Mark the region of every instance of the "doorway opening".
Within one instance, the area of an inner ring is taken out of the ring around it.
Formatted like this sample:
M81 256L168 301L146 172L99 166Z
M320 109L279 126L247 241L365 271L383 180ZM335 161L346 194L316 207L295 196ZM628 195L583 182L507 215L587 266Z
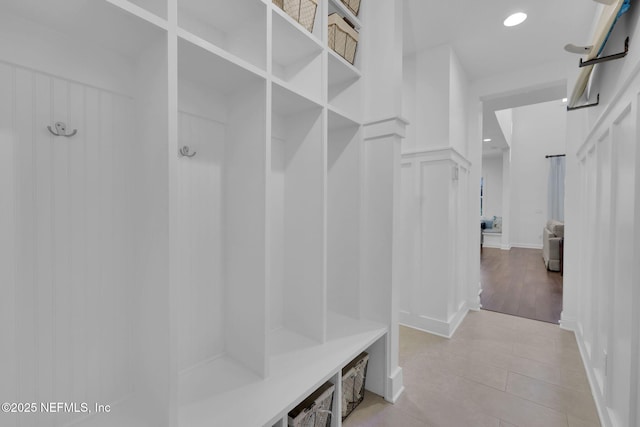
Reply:
M483 149L481 182L481 275L482 291L480 298L482 309L558 324L562 309L562 245L564 237L564 219L558 215L549 202L550 188L549 184L550 162L547 156L564 153L566 134L566 85L559 82L553 86L483 100Z

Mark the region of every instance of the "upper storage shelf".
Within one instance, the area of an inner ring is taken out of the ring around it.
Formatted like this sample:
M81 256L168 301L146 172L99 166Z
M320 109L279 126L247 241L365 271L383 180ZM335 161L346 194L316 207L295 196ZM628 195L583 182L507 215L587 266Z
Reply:
M136 5L165 20L167 19L167 0L128 0L132 3ZM107 0L117 4L121 4L127 1L125 0Z
M313 39L319 44L322 37L322 25L321 27L322 20L321 18L322 2L318 2L318 6L316 10L314 22L311 33L310 32L278 6L274 4L273 6L273 10L274 32L278 31L278 27L283 28L289 26L295 28L303 34Z
M362 24L359 18L358 18L339 0L328 0L328 14L337 13L349 20L355 26L356 30L362 29Z
M21 66L42 71L96 87L130 95L140 89L135 86L133 72L140 64L140 59L152 52L166 51L167 31L165 21L127 1L119 1L91 0L51 0L44 2L36 0L8 0L2 2L2 12L0 16L0 44L5 44L2 60Z
M357 68L348 62L331 49L328 49L328 84L330 87L341 86L347 86L361 78L361 72Z
M203 88L211 89L223 94L229 94L260 81L264 81L264 77L254 73L240 66L229 59L219 56L192 43L188 40L181 38L179 40L179 70L180 78L189 80L199 85Z
M279 8L274 6L273 21L273 44L272 71L275 77L296 91L317 100L321 100L322 80L322 69L321 54L323 50L321 42L304 28L296 23Z
M82 0L49 0L45 2L37 0L8 0L2 2L3 14L7 12L11 13L76 40L81 40L86 43L103 47L129 58L135 58L157 37L159 28L166 29L166 22L127 1L117 0L110 1ZM60 50L64 50L64 46L60 46Z
M179 27L264 70L266 69L266 57L267 39L266 35L267 7L265 3L255 0L178 0L178 23Z

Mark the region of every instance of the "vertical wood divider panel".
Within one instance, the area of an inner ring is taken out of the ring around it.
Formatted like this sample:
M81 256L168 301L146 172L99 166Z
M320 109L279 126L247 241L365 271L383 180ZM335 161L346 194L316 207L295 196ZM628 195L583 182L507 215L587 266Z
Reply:
M137 79L136 114L139 131L139 169L142 174L137 210L139 214L138 255L140 262L140 276L136 282L139 291L135 305L138 325L137 359L134 365L138 374L137 402L141 402L140 411L153 425L168 426L170 418L170 375L171 359L170 350L172 326L170 322L170 222L169 159L169 103L169 77L168 36L166 32L163 37L147 50L138 60Z
M266 262L266 235L267 204L265 187L267 183L267 147L265 143L267 108L265 101L267 88L265 82L261 81L236 93L234 99L230 99L227 168L227 188L226 203L228 267L227 274L226 303L227 316L226 339L228 353L262 377L266 376L266 273L268 269Z
M1 196L0 201L0 292L2 296L0 300L0 331L4 342L0 349L0 376L5 379L0 386L0 393L8 400L18 401L18 372L16 324L15 312L18 293L16 277L18 269L17 260L15 256L17 247L18 229L16 221L17 203L17 172L15 166L18 162L18 153L13 151L18 142L15 137L14 129L15 123L15 105L14 96L15 90L14 69L4 64L0 64L0 192ZM9 426L17 426L17 414L3 414Z
M180 287L181 281L179 263L183 254L179 253L180 249L179 241L184 224L178 214L179 206L178 157L177 153L179 145L178 136L178 42L177 34L178 10L178 0L166 0L168 28L167 39L168 65L167 73L168 87L168 143L167 148L168 154L169 184L169 234L170 254L169 267L170 271L169 304L169 376L169 399L168 406L169 418L168 423L169 427L178 427L179 405L179 365L180 299Z
M273 86L272 77L273 64L271 59L273 55L273 10L274 4L269 1L267 5L266 21L266 39L267 43L266 50L266 68L267 72L265 106L265 133L264 137L265 155L265 184L264 188L265 196L265 253L265 324L264 332L265 340L265 377L270 376L269 354L274 344L270 334L271 327L274 320L271 305L275 292L273 281L273 254L271 249L273 242L273 210L271 206L273 202L272 185L272 162L273 112L272 108L273 102Z

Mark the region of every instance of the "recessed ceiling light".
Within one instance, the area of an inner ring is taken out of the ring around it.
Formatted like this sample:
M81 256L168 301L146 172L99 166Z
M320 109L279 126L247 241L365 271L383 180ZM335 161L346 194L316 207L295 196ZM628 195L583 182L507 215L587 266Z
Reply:
M484 142L489 142L493 140L491 138L487 138L482 141Z
M511 15L505 19L504 24L505 26L510 27L518 25L525 21L527 18L527 14L522 12L518 12Z

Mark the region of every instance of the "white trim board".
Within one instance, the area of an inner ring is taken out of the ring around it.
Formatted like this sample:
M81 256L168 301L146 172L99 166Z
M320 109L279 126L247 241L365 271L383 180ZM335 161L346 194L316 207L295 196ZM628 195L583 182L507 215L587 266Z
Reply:
M511 243L511 248L515 248L532 249L543 249L543 245L541 244L518 243Z
M412 315L406 312L401 311L399 324L407 327L449 339L452 338L455 332L465 318L469 311L467 302L464 302L459 310L451 316L448 321L445 321L421 315Z
M603 396L599 393L596 378L596 374L591 364L587 363L588 358L587 355L587 348L581 334L577 333L578 328L570 328L570 322L566 322L566 327L561 326L561 328L569 330L573 332L577 342L582 362L586 372L590 388L591 393L593 397L598 414L600 422L603 427L614 427L605 402ZM578 326L574 321L573 326Z
M448 147L437 147L416 151L402 153L402 161L417 158L419 158L423 161L435 161L448 160L468 170L471 166L471 162L457 150L455 148L446 146Z

